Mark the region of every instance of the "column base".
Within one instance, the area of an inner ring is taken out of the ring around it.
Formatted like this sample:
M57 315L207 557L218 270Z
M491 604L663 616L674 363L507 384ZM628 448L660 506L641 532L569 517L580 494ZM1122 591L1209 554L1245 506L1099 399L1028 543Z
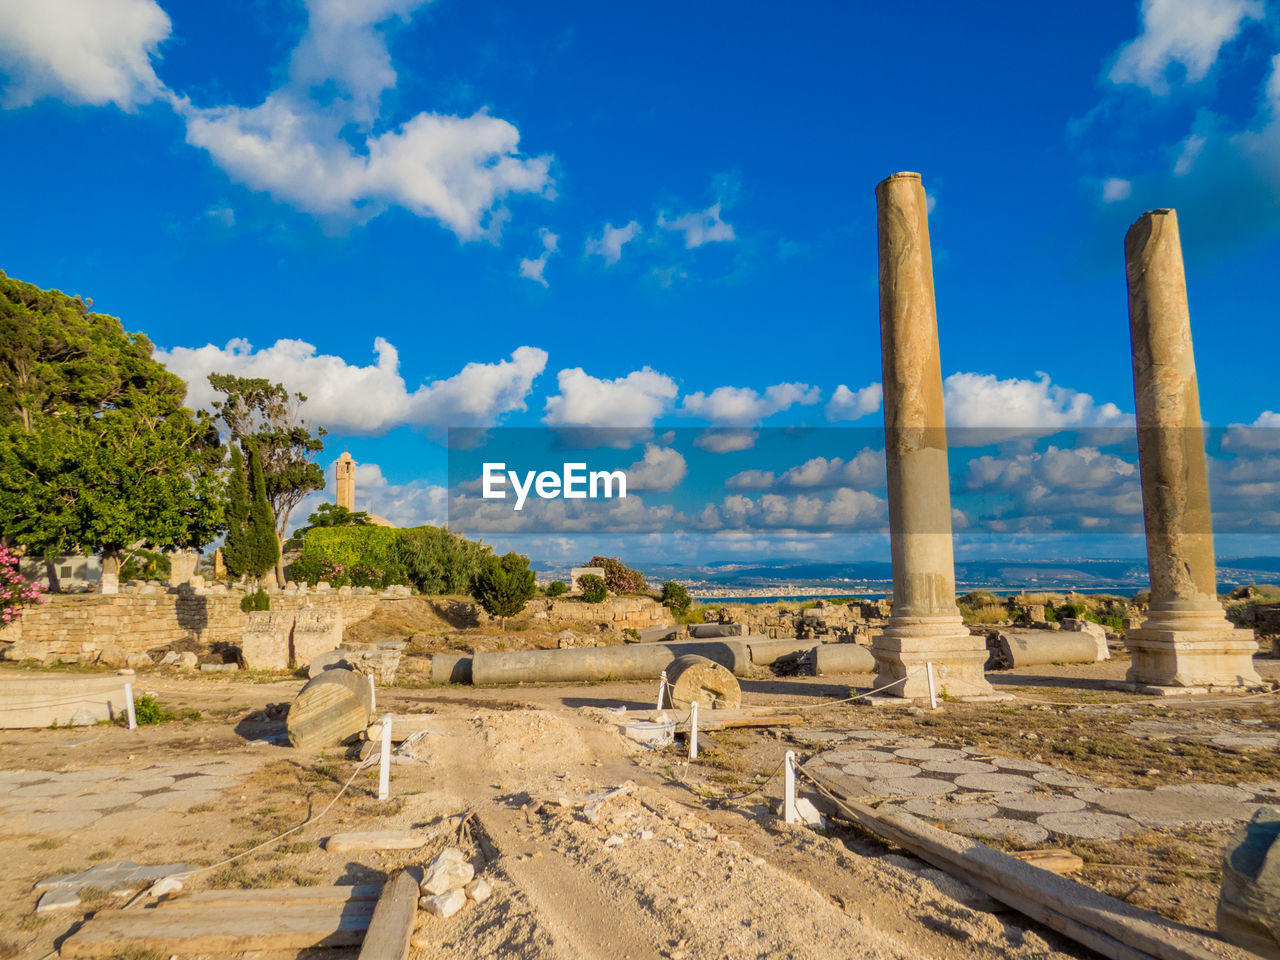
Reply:
M1125 643L1132 657L1132 663L1126 675L1126 681L1138 688L1153 688L1149 693L1172 693L1174 689L1217 687L1233 689L1263 687L1264 683L1254 667L1252 656L1259 649L1252 630L1233 628L1221 613L1211 614L1197 612L1192 614L1159 613L1125 636Z
M985 638L971 635L958 616L891 618L883 632L873 637L871 651L877 665L876 688L896 684L882 693L888 697L928 701L929 691L926 663L933 663L937 697L950 699L991 698L995 693L985 677L984 667L988 657Z

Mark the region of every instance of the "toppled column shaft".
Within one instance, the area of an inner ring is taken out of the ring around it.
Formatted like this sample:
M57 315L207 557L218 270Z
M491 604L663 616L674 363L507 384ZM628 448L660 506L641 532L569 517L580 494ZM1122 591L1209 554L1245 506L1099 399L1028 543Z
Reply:
M1217 591L1206 461L1183 261L1176 211L1159 209L1142 215L1125 236L1125 250L1140 465L1151 592L1149 620L1125 638L1134 659L1127 678L1138 684L1168 687L1260 684L1251 655L1258 648L1251 631L1235 629L1227 622Z
M929 695L924 663L933 662L941 688L953 697L990 695L991 690L982 671L987 655L983 638L970 636L956 607L945 422L926 200L919 173L897 173L877 186L880 303L886 452L894 592L892 616L883 633L873 639L872 650L878 669L877 687L906 678L888 693L908 698Z

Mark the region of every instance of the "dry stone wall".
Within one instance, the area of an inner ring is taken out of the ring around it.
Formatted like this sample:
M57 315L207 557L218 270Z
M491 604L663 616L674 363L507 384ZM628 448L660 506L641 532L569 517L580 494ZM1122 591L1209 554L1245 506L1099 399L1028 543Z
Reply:
M251 615L240 610L241 591L217 585L198 589L187 587L166 589L153 586L114 595L88 594L47 596L44 603L24 609L20 623L0 633L0 657L69 662L93 660L107 647L119 648L125 655L161 648L184 641L240 646L250 629ZM334 611L331 615L304 613L304 619L351 625L370 616L380 601L397 599L403 594L358 592L346 587L337 590L293 589L271 594L271 613L292 623L299 611ZM330 641L327 635L319 646Z
M569 600L538 599L530 602L528 608L537 617L543 613L551 623L585 621L606 624L616 630L632 629L640 630L655 626L674 625L674 619L670 611L655 599L647 597L612 597L595 604Z

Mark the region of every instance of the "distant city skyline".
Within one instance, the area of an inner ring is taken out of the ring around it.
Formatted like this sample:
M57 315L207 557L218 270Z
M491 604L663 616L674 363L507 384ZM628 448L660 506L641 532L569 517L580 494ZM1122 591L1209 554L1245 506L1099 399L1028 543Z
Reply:
M920 170L928 194L948 427L1028 429L1035 437L953 456L954 487L1008 500L1008 534L957 532L957 556L1141 555L1141 536L1040 535L1021 522L1043 515L1136 519L1131 458L1081 436L1068 447L1053 438L1078 429L1131 430L1134 407L1122 248L1125 229L1144 209L1177 207L1181 222L1203 415L1220 434L1251 438L1213 469L1215 508L1259 515L1255 529L1228 522L1217 539L1219 556L1279 554L1280 404L1267 364L1280 344L1273 275L1280 256L1280 7L1257 0L1152 0L1070 6L812 3L757 10L722 2L644 6L339 0L212 6L188 0L0 0L0 168L11 186L0 220L0 268L14 278L84 296L157 344L157 357L189 383L188 404L209 405L209 371L266 377L307 395L306 416L329 431L321 461L330 485L294 513L334 498L333 463L345 448L360 465L356 505L405 526L449 517L447 430L458 427L611 428L627 434L622 460L679 483L643 496L685 512L701 496L722 523L616 537L569 531L485 537L544 558L629 550L642 557L888 556L882 537L777 520L838 512L875 488L835 474L810 484L816 452L787 463L776 449L751 462L746 439L779 428L881 427L874 185L896 170ZM749 477L713 493L691 449L663 438L702 435ZM846 470L875 443L820 453Z

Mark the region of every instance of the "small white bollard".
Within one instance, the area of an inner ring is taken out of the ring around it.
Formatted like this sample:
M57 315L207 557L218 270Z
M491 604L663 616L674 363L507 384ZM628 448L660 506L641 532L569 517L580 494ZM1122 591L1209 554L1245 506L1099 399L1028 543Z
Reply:
M795 768L795 755L794 751L787 750L784 757L784 794L783 805L784 823L793 824L800 822L796 809Z
M126 682L124 687L125 693L126 708L128 729L133 730L137 728L137 724L132 683Z
M925 666L926 668L929 697L931 709L938 709L934 669L932 662L926 662Z
M373 674L368 674L368 680L370 691L370 714L372 715L376 710L376 689Z
M655 710L663 710L667 684L667 675L665 670L660 673L657 701Z
M690 725L688 737L689 755L689 760L696 760L698 755L697 732L698 704L695 700L690 707L690 716L689 721Z
M379 779L379 789L378 800L385 800L389 799L389 780L391 760L392 728L392 714L387 714L383 719L380 760Z

